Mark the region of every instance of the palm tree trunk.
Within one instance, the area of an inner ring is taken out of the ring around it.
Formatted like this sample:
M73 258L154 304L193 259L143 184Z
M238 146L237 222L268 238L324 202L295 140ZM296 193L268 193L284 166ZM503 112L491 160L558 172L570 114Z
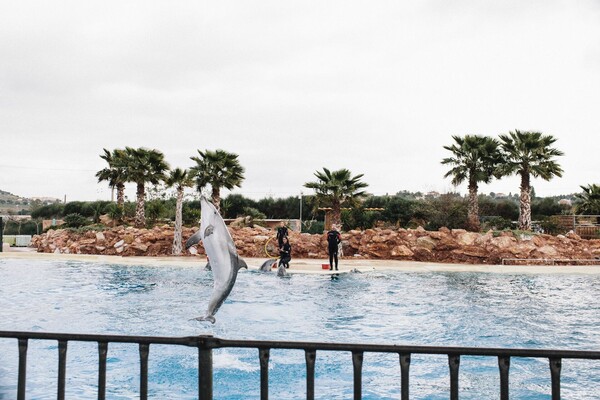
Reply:
M124 193L125 187L124 183L119 183L116 185L117 193L117 202L118 216L116 219L117 223L122 223L124 215Z
M531 201L530 194L531 190L530 185L530 177L529 173L525 171L521 173L520 200L519 228L521 230L527 231L531 230Z
M332 226L335 225L341 230L341 205L339 202L333 201L332 204L332 209L331 213L332 221L331 220Z
M478 205L478 195L477 197L478 190L478 186L476 182L469 183L469 198L468 209L467 226L469 231L475 232L479 232L480 228Z
M216 208L219 213L220 213L220 204L221 200L220 193L220 189L217 187L213 187L212 190L212 200L213 204Z
M175 214L174 240L173 243L173 255L180 255L182 251L182 209L184 190L183 186L178 186L177 189L176 216Z
M137 184L137 201L136 208L135 225L138 229L144 227L146 222L145 217L145 187L143 182Z
M118 208L123 209L124 207L124 193L125 187L123 183L119 183L116 185L117 193L117 204Z

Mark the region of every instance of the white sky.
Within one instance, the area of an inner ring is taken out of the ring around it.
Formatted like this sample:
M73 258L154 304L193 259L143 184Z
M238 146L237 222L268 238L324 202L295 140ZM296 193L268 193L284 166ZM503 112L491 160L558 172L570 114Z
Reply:
M197 149L222 149L238 154L246 172L242 188L234 191L252 197L298 195L316 170L347 168L354 174L362 173L371 193L380 194L409 191L454 190L439 161L449 153L441 147L452 143L452 135L478 134L494 136L516 129L540 131L558 138L556 146L566 153L559 160L566 174L551 181L532 180L537 195L544 196L581 192L579 186L600 182L600 2L590 0L352 1L23 1L0 1L0 189L22 196L48 196L78 200L110 199L110 189L93 175L106 164L99 156L103 148L144 147L160 149L172 167L189 168ZM480 192L518 192L518 178L506 178L481 187ZM133 184L128 186L128 197L134 198Z

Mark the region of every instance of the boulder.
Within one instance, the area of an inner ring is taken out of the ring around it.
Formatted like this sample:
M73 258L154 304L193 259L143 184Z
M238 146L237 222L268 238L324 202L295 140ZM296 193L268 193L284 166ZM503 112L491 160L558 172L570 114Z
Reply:
M489 244L499 249L505 249L513 246L516 242L517 241L513 238L515 237L502 236L498 236L500 237L495 237L491 239L490 238Z
M106 240L106 238L103 232L97 232L95 236L96 236L96 242L101 243L105 242Z
M431 251L435 248L437 244L437 240L429 236L423 236L418 238L417 237L416 243L418 247L423 248L424 248Z
M404 245L398 245L400 246L396 246L391 250L390 255L393 257L410 257L414 255L414 253L411 249Z

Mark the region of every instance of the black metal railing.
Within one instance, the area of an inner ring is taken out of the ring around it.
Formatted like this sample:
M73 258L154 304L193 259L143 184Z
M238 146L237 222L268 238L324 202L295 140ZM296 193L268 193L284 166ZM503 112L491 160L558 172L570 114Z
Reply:
M448 356L450 396L451 400L459 399L459 371L461 356L475 356L494 357L498 359L500 386L500 400L509 399L509 373L511 358L518 357L547 359L549 363L549 371L551 379L551 395L553 400L560 399L561 367L563 359L577 359L600 360L600 351L588 351L454 347L413 346L275 341L241 340L227 340L210 336L166 337L103 335L0 331L0 338L13 338L18 340L19 361L18 366L17 399L24 400L26 395L27 350L29 340L49 340L58 342L58 388L57 399L61 400L65 399L66 365L66 355L69 342L97 342L99 354L98 383L98 399L103 400L106 395L106 368L108 348L108 343L129 343L138 344L140 356L140 400L148 399L148 359L151 344L196 347L198 351L198 399L203 400L213 399L213 349L226 348L258 348L258 361L260 365L260 399L268 399L269 393L268 367L271 349L282 349L301 350L305 351L306 369L306 398L310 400L315 397L315 368L317 351L349 352L353 363L354 399L362 399L362 373L364 353L396 353L399 357L401 400L409 400L409 372L412 354L443 355Z

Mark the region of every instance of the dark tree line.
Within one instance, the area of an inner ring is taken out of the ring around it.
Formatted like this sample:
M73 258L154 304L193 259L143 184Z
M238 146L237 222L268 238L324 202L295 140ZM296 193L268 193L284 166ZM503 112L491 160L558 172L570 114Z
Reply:
M421 226L429 230L436 230L443 226L453 229L463 229L467 228L468 198L455 193L444 194L438 197L423 196L419 193L401 192L395 195L369 196L357 207L343 210L341 217L344 230L372 228L378 226L413 228ZM221 208L224 218L233 219L240 217L251 216L258 224L260 219L298 219L300 215L300 196L291 196L283 198L268 197L256 200L237 194L231 194L222 199ZM75 201L64 204L56 203L42 206L33 210L31 214L33 219L65 219L68 215L75 225L82 225L81 220L72 216L79 215L90 224L99 219L99 215L106 214L110 215L116 205L107 201L85 202ZM478 202L482 229L514 229L519 216L519 199L514 197L495 198L485 195L478 195ZM149 223L163 223L175 220L176 198L148 200L145 205ZM325 212L316 208L316 198L311 195L303 195L302 200L302 209L303 231L317 233L322 231ZM561 206L556 198L534 198L532 202L532 216L534 221L543 221L551 216L571 212L570 207ZM197 226L200 216L200 202L196 200L183 201L183 224L187 226ZM124 202L124 217L135 218L136 202ZM375 211L368 209L382 209Z

